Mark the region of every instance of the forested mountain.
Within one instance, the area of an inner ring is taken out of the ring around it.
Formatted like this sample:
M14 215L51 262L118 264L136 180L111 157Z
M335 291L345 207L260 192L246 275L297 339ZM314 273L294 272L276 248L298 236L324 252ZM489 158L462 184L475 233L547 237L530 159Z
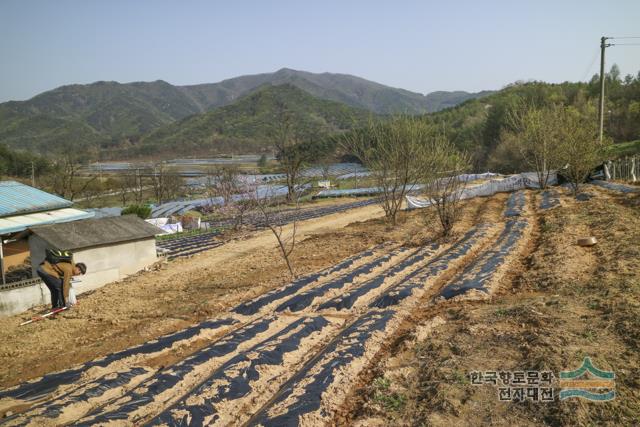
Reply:
M0 104L0 142L18 148L30 149L43 152L63 146L73 146L80 144L91 146L107 145L111 142L116 143L125 138L143 134L163 125L200 111L182 90L163 81L147 83L120 84L115 82L98 82L93 84L64 86L37 96L28 101L20 102L9 102Z
M387 113L393 111L413 112L441 110L424 116L438 123L458 145L473 154L476 169L490 168L509 172L508 149L500 146L502 130L507 126L507 114L519 101L541 105L556 103L568 104L597 103L599 90L597 75L588 83L551 84L540 82L513 84L497 92L484 92L472 95L462 92L435 92L426 96L391 88L351 76L336 74L316 74L284 69L274 73L240 77L213 84L177 87L163 81L123 84L111 82L66 86L39 95L28 101L0 103L0 143L13 148L37 151L48 155L63 150L81 151L89 157L118 158L141 155L183 153L195 150L205 153L246 152L265 149L276 106L283 103L290 106L297 127L314 129L319 137L349 129L373 112ZM640 75L622 77L615 65L607 75L607 103L605 109L605 131L616 143L640 139Z
M217 83L186 86L175 86L163 81L130 83L98 82L92 84L63 86L36 96L28 101L13 101L0 104L0 142L16 148L47 152L62 147L73 147L78 145L105 150L123 146L158 128L194 114L206 112L231 104L262 86L291 84L318 98L340 102L377 113L407 113L412 114L429 112L452 106L471 98L487 95L489 91L476 94L464 92L435 92L426 96L401 89L393 88L350 75L326 73L318 74L281 68L278 72L237 77Z
M267 84L274 85L291 84L319 98L340 102L354 107L366 109L380 114L403 113L414 114L435 111L458 104L468 99L486 95L491 92L470 93L461 91L451 92L434 92L425 96L421 94L387 86L351 75L330 73L314 73L283 68L274 73L243 76L216 83L182 87L204 110L227 104L260 86Z
M149 155L166 152L204 152L208 153L241 152L257 152L266 150L271 143L270 137L285 115L292 132L319 140L331 135L360 126L374 114L366 110L354 108L342 103L317 98L290 84L274 86L265 86L227 106L206 113L194 115L160 128L142 138L131 150L131 154Z

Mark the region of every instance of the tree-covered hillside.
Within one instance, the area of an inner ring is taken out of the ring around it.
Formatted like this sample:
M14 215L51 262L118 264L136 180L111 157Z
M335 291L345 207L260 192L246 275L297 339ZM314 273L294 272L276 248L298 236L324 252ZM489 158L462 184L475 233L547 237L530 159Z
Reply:
M466 92L441 92L425 95L387 86L350 75L327 73L313 73L282 68L278 72L242 76L215 83L186 86L175 86L163 81L127 83L100 82L84 85L69 85L45 92L27 101L13 101L0 104L0 142L16 148L48 153L80 142L106 153L134 144L144 135L166 125L189 116L232 104L263 86L290 84L318 98L338 102L377 113L406 113L413 114L436 111L488 93L471 94Z
M594 76L589 83L570 83L552 84L540 82L518 83L509 86L498 92L484 98L467 101L460 105L426 116L428 120L438 124L457 145L472 154L475 170L491 169L496 171L511 172L517 171L519 166L515 160L516 153L509 153L506 146L501 146L502 132L509 127L508 115L511 110L522 104L532 105L539 107L552 104L575 105L586 103L597 105L599 94L599 76ZM614 65L606 78L605 133L615 142L624 142L640 138L640 74L623 78L619 75L618 67Z
M292 85L286 84L277 86L266 86L228 106L222 107L210 112L191 116L161 128L142 138L132 150L134 154L151 155L164 152L196 152L217 153L233 151L238 152L257 152L266 150L271 144L270 136L281 110L286 110L291 124L295 132L311 135L317 140L361 125L373 114L365 110L353 108L341 103L317 98Z

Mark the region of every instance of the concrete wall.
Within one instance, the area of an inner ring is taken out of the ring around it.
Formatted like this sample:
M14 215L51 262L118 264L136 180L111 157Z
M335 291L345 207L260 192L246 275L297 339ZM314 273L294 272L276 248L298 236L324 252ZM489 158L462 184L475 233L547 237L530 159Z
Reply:
M111 246L104 246L74 251L74 262L84 262L87 266L87 273L77 279L82 281L73 287L80 293L98 288L107 283L119 280L141 270L157 261L155 238L129 242Z
M34 306L46 304L50 307L50 292L44 283L40 282L41 283L23 287L4 289L0 288L0 316L7 316L23 312Z
M96 289L108 283L119 280L141 270L157 261L155 238L151 238L112 245L101 246L74 251L74 262L84 262L87 266L87 274L77 277L80 282L73 285L77 294ZM44 304L50 304L50 293L44 284L14 289L0 289L0 315L9 315L19 313L33 306ZM42 239L35 235L31 235L29 240L34 278L38 276L35 271L40 263L44 260L46 248L50 246Z

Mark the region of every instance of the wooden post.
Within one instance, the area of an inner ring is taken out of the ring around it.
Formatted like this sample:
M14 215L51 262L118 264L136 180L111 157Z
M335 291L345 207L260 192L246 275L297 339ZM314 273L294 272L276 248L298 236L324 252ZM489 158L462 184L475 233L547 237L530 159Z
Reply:
M2 285L6 284L5 271L4 265L3 246L3 240L1 235L0 237L0 268L2 279Z

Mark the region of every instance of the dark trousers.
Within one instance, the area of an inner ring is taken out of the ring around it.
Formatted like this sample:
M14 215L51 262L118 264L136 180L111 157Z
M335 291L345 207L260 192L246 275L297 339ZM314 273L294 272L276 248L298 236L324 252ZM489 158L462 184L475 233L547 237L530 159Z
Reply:
M61 308L65 306L65 304L62 286L63 286L63 280L56 277L52 276L38 268L37 271L38 276L40 277L48 288L51 294L51 301L53 309Z

